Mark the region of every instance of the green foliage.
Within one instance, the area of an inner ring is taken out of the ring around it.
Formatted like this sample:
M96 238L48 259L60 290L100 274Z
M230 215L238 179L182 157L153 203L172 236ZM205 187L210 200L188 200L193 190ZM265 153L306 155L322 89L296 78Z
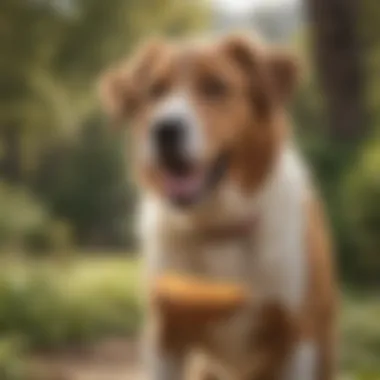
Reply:
M4 182L0 182L0 207L2 211L0 218L0 251L6 250L39 252L48 250L54 252L62 248L67 249L71 246L71 234L66 224L57 220L53 220L47 210L39 201L23 188L9 185Z
M379 255L380 247L380 179L378 173L380 165L380 148L378 140L363 148L362 155L356 164L352 168L342 187L342 194L344 215L346 218L352 242L356 251L358 270L361 276L369 283L375 282L379 284L380 259Z
M344 280L359 285L367 285L379 284L378 275L380 268L379 253L380 245L380 210L379 181L376 172L380 164L378 151L379 147L379 136L375 127L371 128L372 132L368 135L367 139L350 141L341 141L334 139L326 128L327 124L325 116L324 101L316 84L313 75L303 83L294 105L294 115L298 129L297 134L303 151L311 168L326 204L332 225L337 249L338 266ZM371 115L370 119L374 126L379 113L370 105ZM369 87L373 88L373 82Z
M380 303L377 296L366 296L362 294L357 294L345 298L343 305L343 311L341 321L341 335L342 339L341 348L341 368L347 373L354 374L360 379L378 379L380 375L380 365L379 361L380 353L380 328L378 323L380 316Z
M136 44L149 35L156 34L180 35L201 27L206 17L205 7L200 0L179 2L175 0L73 0L65 2L49 0L5 0L0 2L0 44L3 48L0 63L0 174L4 180L33 190L46 214L52 216L52 223L40 229L36 228L30 235L28 246L33 250L49 249L59 240L58 245L65 246L64 240L69 240L72 232L76 241L87 245L104 244L119 246L131 241L125 227L130 219L126 220L126 209L131 202L130 191L123 180L125 170L123 165L120 151L121 143L120 135L112 137L104 128L104 123L98 115L95 87L99 74L110 64L127 55ZM19 213L15 212L11 217L19 218Z
M372 265L368 262L361 267L362 256L358 253L362 248L358 241L354 241L356 232L349 220L349 210L362 207L362 202L349 195L356 191L350 189L354 182L348 183L346 177L358 166L358 162L366 145L366 141L339 141L331 137L331 133L327 129L326 114L324 110L324 99L312 75L308 80L304 81L294 104L294 116L297 129L297 136L304 155L311 168L315 180L326 206L326 210L329 215L333 232L335 245L337 251L338 267L344 280L348 282L364 284L370 279L366 276L365 266ZM356 185L360 186L362 178L357 177ZM365 231L368 226L361 224L361 231Z
M131 187L125 178L127 171L124 152L126 147L125 135L120 131L111 131L98 115L84 124L81 132L60 157L45 160L45 164L40 169L40 177L34 191L45 199L49 205L53 215L68 222L72 228L77 243L84 244L101 245L105 244L119 246L128 242L126 219L132 217L127 213L132 211L132 200Z
M13 245L14 244L19 244L27 241L28 237L36 231L46 228L49 221L49 217L43 208L32 196L22 189L10 186L4 183L0 183L0 207L2 211L0 218L0 247L5 248Z
M3 380L24 380L28 377L28 372L27 363L25 355L25 348L23 344L17 336L3 336L0 340L0 378Z
M38 264L27 263L3 262L0 279L0 335L5 336L10 334L19 336L29 348L56 348L71 344L88 343L102 337L117 334L133 334L141 321L141 309L136 289L136 273L138 269L136 263L130 261L101 259L89 261L77 261L72 265L68 264L63 268L52 262L45 262Z

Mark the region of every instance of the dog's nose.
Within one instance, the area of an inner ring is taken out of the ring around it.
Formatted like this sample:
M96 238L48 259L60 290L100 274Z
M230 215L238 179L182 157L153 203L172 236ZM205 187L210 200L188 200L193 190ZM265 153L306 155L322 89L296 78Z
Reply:
M182 120L178 118L169 118L159 121L154 125L153 134L154 143L156 147L157 157L158 160L161 165L172 172L177 174L181 174L187 170L186 147L186 123Z
M174 151L180 149L183 142L184 136L184 122L177 118L169 118L158 121L154 127L154 138L157 145L160 151Z

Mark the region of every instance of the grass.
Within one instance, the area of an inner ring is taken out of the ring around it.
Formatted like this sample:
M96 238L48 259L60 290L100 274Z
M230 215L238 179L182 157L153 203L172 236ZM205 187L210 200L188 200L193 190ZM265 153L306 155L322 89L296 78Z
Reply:
M68 345L87 344L109 336L133 335L142 323L142 308L140 303L139 280L140 266L136 260L108 255L103 256L74 258L67 261L27 261L2 260L0 267L0 378L6 380L15 380L22 379L22 352L38 349L59 349ZM341 356L342 380L380 380L380 297L350 294L344 297L341 316L342 348Z
M352 379L375 380L380 380L380 296L356 295L345 296L343 304L340 324L341 330L341 368L346 373L357 375Z

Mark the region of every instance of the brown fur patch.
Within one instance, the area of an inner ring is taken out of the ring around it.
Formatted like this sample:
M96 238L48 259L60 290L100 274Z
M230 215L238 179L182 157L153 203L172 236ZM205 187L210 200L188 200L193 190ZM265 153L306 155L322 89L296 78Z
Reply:
M277 157L277 153L289 132L286 118L284 112L284 105L296 84L296 62L293 58L277 49L269 50L263 46L258 41L254 41L244 36L231 36L225 42L223 50L235 60L245 75L245 80L248 85L248 95L251 99L253 111L250 121L241 131L233 149L231 174L249 194L255 191L269 173Z
M244 133L240 136L240 140L232 150L230 175L234 182L240 184L241 189L247 194L251 194L259 188L271 171L277 158L280 147L288 133L285 121L273 120L262 124L254 128L247 128Z
M247 354L251 355L252 359L245 369L240 368L242 380L276 380L283 370L287 359L291 352L291 348L297 340L297 335L296 324L284 308L276 304L266 304L260 311L257 317L258 321L252 332L252 336L248 339ZM209 347L209 341L208 328L220 320L215 318L205 319L206 318L199 319L196 314L187 313L186 316L171 315L166 313L161 315L161 320L159 332L160 349L166 352L186 353L190 349L196 347ZM207 365L204 374L207 378L214 375L211 369L207 370Z
M121 123L132 116L137 110L143 98L143 84L150 70L159 56L164 55L167 47L163 42L154 40L142 46L131 60L123 61L110 69L102 75L99 84L99 92L102 103L105 110L113 122Z
M301 76L300 62L299 62L291 51L279 48L269 52L268 64L273 75L275 85L275 100L281 103L287 103L295 91Z
M297 325L286 309L276 304L268 304L263 309L261 315L259 315L260 320L259 325L255 330L252 337L252 362L257 363L251 373L247 373L246 380L273 380L278 379L284 369L286 362L290 355L292 348L297 340Z
M318 370L317 380L329 380L334 378L335 370L334 366L336 359L336 343L337 333L336 328L337 290L334 280L336 276L333 264L333 251L329 234L328 226L320 200L315 197L306 205L308 218L307 232L309 280L309 285L301 328L301 338L306 339L314 339L317 343L317 347L320 351L320 361L317 366Z

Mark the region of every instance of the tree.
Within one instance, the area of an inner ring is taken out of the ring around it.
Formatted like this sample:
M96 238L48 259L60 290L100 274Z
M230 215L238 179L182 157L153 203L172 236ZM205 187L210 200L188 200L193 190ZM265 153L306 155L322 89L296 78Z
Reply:
M1 0L0 5L0 43L2 50L0 61L0 144L11 149L4 149L0 167L2 177L17 182L23 182L36 167L40 156L53 140L62 138L63 134L77 131L82 123L97 105L94 94L94 84L100 71L112 62L129 52L132 46L149 33L182 33L193 29L202 19L202 8L199 1L183 1L180 5L174 0L7 0Z
M333 136L346 140L361 136L367 127L366 97L364 84L365 80L363 62L363 47L361 43L361 36L358 26L361 0L307 0L309 18L311 22L311 31L314 55L318 75L325 96L329 122L329 128Z
M0 175L5 181L33 190L41 202L55 218L69 223L78 242L85 244L93 243L122 244L125 237L126 208L132 198L124 180L123 162L120 153L119 141L107 135L106 123L99 115L95 87L100 72L108 66L128 54L137 43L148 35L157 33L176 35L186 33L199 27L205 19L204 7L201 0L93 0L0 0L0 45L2 49L0 60Z

